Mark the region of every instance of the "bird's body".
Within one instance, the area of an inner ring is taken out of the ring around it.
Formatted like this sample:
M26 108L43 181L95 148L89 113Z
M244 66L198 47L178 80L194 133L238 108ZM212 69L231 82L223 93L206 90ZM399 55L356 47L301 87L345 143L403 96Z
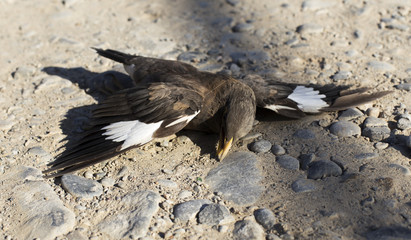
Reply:
M296 118L302 117L309 113L317 113L323 111L338 110L368 102L384 95L389 92L380 92L372 94L366 94L366 89L360 89L344 93L347 86L342 87L331 85L322 86L312 85L303 85L269 82L251 78L240 81L229 76L200 71L188 64L176 61L165 60L131 55L112 50L106 50L96 49L98 54L124 64L125 69L137 85L115 93L104 101L94 110L89 129L85 133L81 140L73 147L67 150L54 161L45 173L55 172L48 176L58 176L77 170L113 157L133 147L141 146L154 139L171 135L185 128L196 130L220 133L217 152L218 157L222 159L226 156L233 142L237 141L251 130L255 118L256 106L266 108L285 116Z

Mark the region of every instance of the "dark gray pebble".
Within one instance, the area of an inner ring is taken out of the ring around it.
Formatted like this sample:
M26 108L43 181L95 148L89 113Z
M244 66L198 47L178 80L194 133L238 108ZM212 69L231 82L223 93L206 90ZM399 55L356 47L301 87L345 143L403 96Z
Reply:
M294 181L291 186L292 190L298 193L303 192L310 192L315 190L317 186L316 185L314 181L315 180L307 179L299 179L295 181Z
M363 153L355 155L355 158L361 160L366 160L375 158L379 156L379 154L377 153Z
M362 130L362 135L366 137L370 138L371 141L381 141L390 137L391 130L387 127L367 127Z
M411 83L404 83L402 84L401 84L394 86L398 89L402 90L411 91Z
M325 160L318 160L320 161L316 161L311 164L308 170L308 178L311 179L319 179L331 176L338 176L342 175L342 169L335 163L331 161Z
M173 214L175 218L180 220L183 221L187 221L194 218L201 209L202 209L209 204L213 203L212 202L208 200L202 199L198 200L193 200L181 203L174 206L173 210Z
M300 162L295 158L291 156L287 155L283 155L281 156L277 156L276 158L276 162L283 168L291 170L298 170L299 168Z
M303 154L299 156L299 157L301 164L301 168L302 170L306 170L308 169L310 164L314 161L316 156L314 155L316 154Z
M355 108L350 108L342 112L342 114L337 118L340 120L348 121L349 120L355 119L361 116L363 116L363 114L359 109Z
M271 210L264 208L260 209L258 209L254 211L254 216L257 222L261 225L266 229L269 230L273 228L276 222L276 219L274 214Z
M273 145L271 149L272 153L278 156L279 155L284 155L286 152L284 148L282 146L278 145Z
M208 205L207 205L199 212L198 217L198 222L201 224L213 225L226 224L234 221L234 219L229 212L227 208L219 204L210 204Z
M411 239L411 229L404 227L396 226L398 227L393 226L395 227L388 227L378 228L377 230L373 230L369 232L365 235L368 240L401 240Z
M237 23L232 29L233 32L245 32L250 31L254 29L254 26L252 24L248 23Z
M303 139L311 139L315 138L315 133L308 129L300 129L296 131L293 135L295 137Z
M236 240L247 240L245 239L261 240L265 239L264 236L264 229L258 224L254 221L245 219L247 220L245 220L240 221L236 222L234 227L233 234L233 239Z
M338 121L340 122L333 123L330 128L330 132L335 135L342 137L348 137L361 134L361 128L357 125L351 122L345 121Z
M265 140L259 140L250 144L250 150L257 153L262 153L267 152L271 149L272 145L269 141Z

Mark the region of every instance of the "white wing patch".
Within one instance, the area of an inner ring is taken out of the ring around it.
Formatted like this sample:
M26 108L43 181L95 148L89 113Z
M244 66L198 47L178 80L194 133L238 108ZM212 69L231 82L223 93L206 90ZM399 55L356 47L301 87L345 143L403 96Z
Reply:
M161 125L163 121L155 123L151 123L147 124L136 120L134 121L124 121L113 123L101 129L105 130L107 131L101 135L108 136L105 140L111 140L115 142L120 142L124 141L121 147L121 151L129 147L136 145L141 145L146 143L152 140L154 132L158 130Z
M195 114L182 116L176 120L172 122L165 126L167 128L169 127L185 121L188 122L190 122L193 118L199 114L200 110L199 110L194 113Z
M291 107L280 105L268 105L263 108L269 109L273 111L278 113L278 110L284 109L291 110L297 110Z
M133 64L129 65L123 64L124 66L125 71L131 76L133 76L133 74L135 71L135 65Z
M313 113L318 113L321 108L328 107L329 105L323 100L321 99L327 97L323 94L319 94L319 91L314 89L310 87L301 86L297 86L294 90L292 94L287 97L297 103L299 108L304 112Z

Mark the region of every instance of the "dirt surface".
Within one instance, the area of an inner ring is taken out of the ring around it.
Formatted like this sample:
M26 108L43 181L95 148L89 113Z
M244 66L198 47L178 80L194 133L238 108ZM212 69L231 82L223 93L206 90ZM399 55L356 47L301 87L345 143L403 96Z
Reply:
M317 190L305 193L296 193L290 186L298 178L307 178L307 170L285 170L275 162L276 156L270 152L256 154L261 172L263 192L254 204L240 206L223 199L203 181L209 171L220 164L215 157L216 135L192 132L179 133L177 138L157 141L76 173L81 176L88 173L95 180L110 178L115 180L115 186L105 187L102 196L89 201L74 198L62 188L59 180L49 179L42 180L51 186L67 208L76 214L75 226L57 239L77 238L66 234L75 232L86 239L109 239L109 235L99 232L96 225L118 208L116 200L126 193L139 190L153 190L162 196L159 211L153 216L146 238L226 239L236 237L233 233L234 222L221 228L190 221L186 223L173 222L172 205L193 199L206 199L226 206L236 221L252 216L257 208L267 208L274 212L277 221L275 229L265 230L265 235L269 240L278 236L285 239L366 239L370 231L388 228L411 230L410 149L406 147L406 137L410 135L411 128L401 130L397 124L402 115L411 111L411 10L409 1L321 1L317 0L297 1L167 1L108 1L104 0L28 1L6 0L0 2L0 44L2 48L0 56L0 163L2 174L20 165L41 169L63 149L66 139L75 142L94 105L105 96L99 90L106 88L99 80L109 79L97 74L111 70L122 71L122 66L98 56L90 47L110 48L144 56L187 61L204 70L215 72L223 70L240 78L250 74L288 82L352 85L356 87L370 87L376 91L393 90L391 94L358 109L365 114L351 121L361 126L370 107L375 107L378 116L389 124L391 136L381 142L388 142L388 147L377 149L374 142L365 136L337 137L330 133L329 127L341 113L328 113L299 120L289 120L264 111L258 113L259 122L251 132L261 134L260 138L282 146L290 156L297 158L302 154L315 154L316 158L335 161L344 169L341 176L315 180ZM18 211L6 200L1 203L0 225L3 232L0 236L10 239L17 239L16 232L21 231L14 222L20 222ZM300 129L308 129L316 135L314 139L299 138L293 134ZM158 184L159 179L168 179L178 184L178 188L166 188ZM248 144L255 140L251 139L237 144L232 151L248 151ZM185 189L192 195L182 200L177 195ZM128 173L124 176L117 175L125 166ZM41 154L31 149L42 149Z

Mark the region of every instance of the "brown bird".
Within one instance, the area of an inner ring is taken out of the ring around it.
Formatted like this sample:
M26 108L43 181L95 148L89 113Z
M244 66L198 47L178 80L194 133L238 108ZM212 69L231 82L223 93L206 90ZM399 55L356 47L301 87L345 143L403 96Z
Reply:
M217 147L217 155L219 159L224 159L233 143L243 137L251 130L255 118L256 106L269 109L281 115L293 118L300 118L308 114L313 114L325 111L339 110L365 103L385 95L390 92L386 91L368 94L369 89L364 88L348 91L349 86L320 85L303 85L264 81L260 79L247 78L240 81L235 79L231 76L200 71L188 64L176 61L165 60L125 54L114 50L95 49L98 54L123 64L125 69L137 86L118 91L99 104L93 112L90 127L78 143L64 152L53 162L49 164L50 168L42 172L51 177L60 176L108 159L132 148L141 146L156 138L166 137L178 132L184 128L218 133L220 136Z

